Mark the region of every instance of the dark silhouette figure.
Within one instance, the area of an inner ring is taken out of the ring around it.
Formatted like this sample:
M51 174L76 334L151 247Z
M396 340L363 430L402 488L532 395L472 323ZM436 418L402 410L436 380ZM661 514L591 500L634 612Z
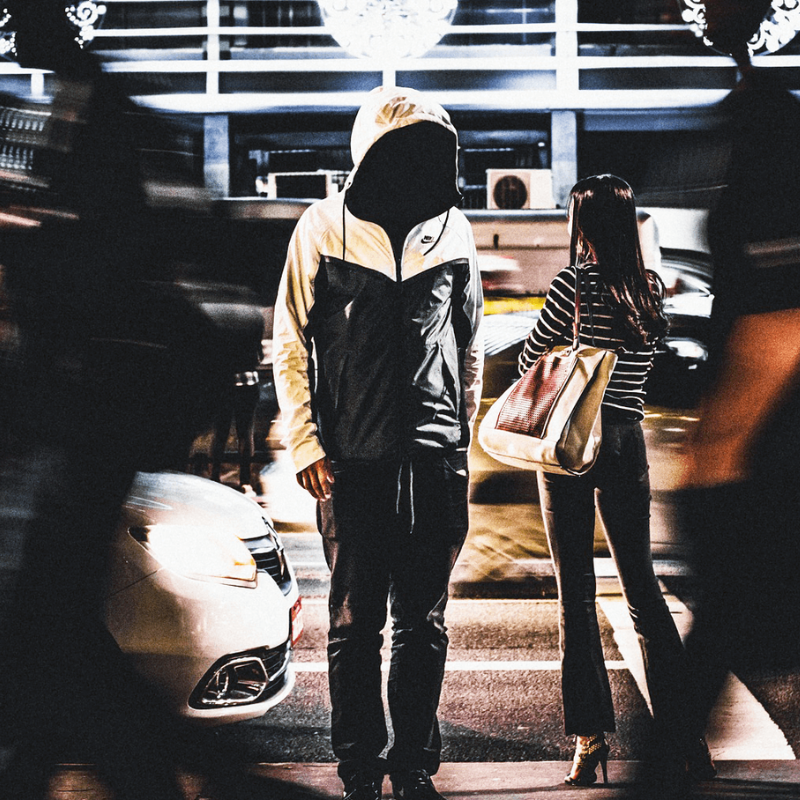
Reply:
M6 800L44 800L53 771L65 759L91 762L118 800L184 800L177 779L178 768L194 769L211 780L214 798L246 798L266 788L254 786L232 755L206 746L198 732L169 714L159 695L132 668L102 624L107 555L121 505L137 470L185 466L192 438L209 427L224 385L233 379L221 333L227 322L210 315L172 280L172 252L163 248L161 237L186 242L190 237L177 219L159 214L147 203L139 138L163 134L155 118L135 107L96 61L78 47L58 0L10 0L6 5L14 17L20 65L54 71L56 86L52 102L34 108L41 127L27 127L25 143L16 143L27 157L0 177L0 249L4 286L0 428L0 658L4 678L0 696L0 729L11 756L0 778L0 796ZM3 97L7 121L30 111L20 99ZM270 796L290 796L292 789L271 784ZM0 134L11 142L14 126L7 125Z
M736 58L742 78L716 111L719 149L727 154L725 171L715 183L723 188L709 210L708 237L714 268L709 380L700 408L700 422L685 455L685 472L676 515L693 583L689 600L694 620L685 642L693 680L687 687L689 726L704 728L729 672L779 673L800 666L800 543L797 533L800 497L797 487L796 458L800 442L800 226L795 199L800 173L800 103L766 70L753 69L745 44L760 24L767 2L741 3L718 0L707 4L709 39ZM671 749L659 740L631 796L645 800L689 797L691 789L675 781ZM742 791L763 796L756 783Z
M344 192L310 206L294 231L275 310L274 353L275 382L298 480L319 502L320 529L331 574L329 656L333 746L347 799L380 800L384 771L388 768L397 800L437 800L431 777L439 768L441 745L437 712L448 641L444 619L450 574L467 532L467 447L480 393L482 349L476 335L482 312L480 280L469 223L456 208L457 135L444 109L410 88L375 89L356 116L351 143L355 166ZM389 738L381 693L381 636L390 601L393 629L388 699L394 738L386 766L380 758Z

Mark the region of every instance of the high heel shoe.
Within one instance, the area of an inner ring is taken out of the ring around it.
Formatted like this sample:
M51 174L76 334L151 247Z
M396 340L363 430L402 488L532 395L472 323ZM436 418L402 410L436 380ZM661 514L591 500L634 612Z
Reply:
M692 780L699 781L711 780L718 774L715 766L706 741L704 737L700 736L693 740L686 750L686 762L687 772Z
M599 763L602 769L604 785L608 785L607 768L607 761L610 748L604 737L603 733L586 736L578 736L571 772L564 779L565 783L575 786L590 786L597 780L596 769Z

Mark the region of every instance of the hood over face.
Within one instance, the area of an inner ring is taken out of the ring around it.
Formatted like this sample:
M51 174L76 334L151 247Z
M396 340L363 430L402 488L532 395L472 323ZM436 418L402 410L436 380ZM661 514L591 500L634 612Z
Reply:
M415 90L401 87L381 87L372 91L357 115L351 137L351 147L355 168L347 180L345 204L356 217L377 223L389 232L406 233L417 224L442 214L461 200L457 185L457 166L458 148L457 133L444 109Z

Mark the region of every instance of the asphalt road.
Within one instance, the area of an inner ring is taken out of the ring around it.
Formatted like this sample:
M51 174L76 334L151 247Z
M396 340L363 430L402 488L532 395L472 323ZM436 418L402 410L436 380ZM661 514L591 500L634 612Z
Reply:
M568 761L573 743L562 733L557 618L557 602L552 599L482 599L454 598L449 603L447 617L451 641L440 710L445 762ZM232 745L250 761L265 763L329 762L334 759L329 743L329 712L325 649L327 625L327 601L314 590L303 602L306 628L296 652L297 683L291 696L261 719L213 730L220 744ZM800 749L800 684L796 676L748 677L744 683L731 677L726 698L720 703L708 737L716 757L725 760L792 760ZM614 760L636 760L642 756L648 723L647 700L637 642L624 603L610 577L601 581L601 594L598 599L604 647L618 717L616 733L611 738ZM307 535L291 534L285 537L292 553L311 553ZM668 597L679 626L687 627L690 613L676 597ZM388 660L389 630L385 631L384 662Z
M473 499L471 533L455 571L453 591L447 614L451 643L440 708L444 762L436 783L453 800L489 794L522 800L558 790L563 797L586 793L584 789L571 790L561 782L572 754L572 742L562 732L556 593L530 475L501 473L475 459L472 478L481 489ZM295 483L293 472L279 451L276 463L265 472L264 502L274 518L299 577L306 627L295 654L296 681L293 693L261 719L208 730L210 740L273 776L320 788L332 799L340 796L330 738L326 656L328 574L314 522L314 503ZM732 675L707 732L711 748L721 767L719 780L708 783L709 796L732 798L800 797L796 755L800 753L800 674L768 675ZM598 607L604 646L617 715L617 730L611 737L611 787L590 789L592 797L616 797L614 785L623 785L626 772L642 755L648 724L647 693L636 638L610 562L598 535L595 564L599 579ZM689 610L669 589L680 584L681 564L670 521L670 497L678 481L681 446L695 420L691 414L651 409L645 426L650 452L654 493L653 545L657 568L679 629L686 630L692 621ZM55 785L53 800L74 796L102 800L107 796L93 787L91 771L66 769ZM388 629L385 633L384 662L388 661ZM201 797L193 787L186 797Z
M455 600L451 601L448 612L451 643L440 711L445 760L458 762L560 760L571 758L571 744L562 733L558 662L557 605L553 600ZM264 762L325 762L334 759L329 743L329 705L325 656L325 633L327 629L327 609L324 597L307 598L304 605L306 630L296 652L297 683L293 694L261 720L239 724L214 732L223 742L235 738L250 760ZM646 727L647 707L615 644L610 624L604 623L603 634L616 702L625 712L615 742L620 756L638 751ZM384 644L386 662L389 647Z
M531 475L514 471L502 472L473 451L471 465L473 484L470 535L454 572L453 595L447 615L452 643L440 709L445 760L451 762L492 762L568 760L573 745L562 733L556 592ZM298 574L305 603L306 631L297 651L297 683L291 696L262 719L216 730L213 735L234 743L256 762L326 762L334 759L329 744L329 707L325 656L327 571L314 521L315 503L298 487L284 454L280 452L274 466L265 472L265 499ZM716 757L731 760L791 760L800 752L800 675L732 675L708 734ZM619 726L612 740L612 759L633 760L640 758L648 720L647 697L637 640L598 528L596 562L599 585L598 604ZM645 422L654 498L652 540L657 569L680 630L687 631L692 617L679 596L683 570L671 520L671 497L679 481L681 448L697 418L689 412L650 408Z

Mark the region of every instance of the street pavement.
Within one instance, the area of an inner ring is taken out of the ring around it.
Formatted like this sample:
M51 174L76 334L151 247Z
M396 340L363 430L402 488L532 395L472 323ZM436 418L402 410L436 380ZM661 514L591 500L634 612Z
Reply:
M721 775L697 792L695 797L759 798L800 797L800 765L777 726L739 681L732 676L709 729L709 738ZM471 534L454 574L453 595L460 598L513 596L524 588L527 597L556 598L555 581L548 557L519 549L513 532L526 522L519 516L527 512L521 507L502 508L473 504ZM327 591L327 572L314 522L315 504L297 485L292 470L279 450L275 463L264 475L265 492L262 501L281 532L300 579L302 595L322 599ZM449 799L489 795L500 798L543 797L557 790L560 797L586 797L586 789L569 787L562 783L568 764L562 761L528 761L493 763L444 763L436 780L437 788ZM614 640L644 699L649 700L638 645L610 558L597 558L598 603L614 629ZM327 763L257 765L258 773L318 789L324 796L341 797L341 789L333 764ZM653 516L662 521L654 530L654 551L657 571L662 578L681 574L669 530L669 509L666 505ZM636 765L629 761L615 761L609 767L611 786L595 786L589 791L592 798L624 798ZM679 629L685 634L692 620L688 609L664 588Z
M800 798L800 764L775 725L742 685L732 678L724 701L719 705L708 737L720 771L717 778L696 787L691 799L768 800L775 798ZM496 800L532 800L552 797L587 800L626 799L638 764L623 759L609 762L609 786L597 784L590 789L566 786L562 781L570 764L562 760L443 763L436 779L437 789L449 800L466 800L484 796ZM528 597L555 598L555 583L547 556L515 551L511 529L521 524L522 507L501 509L473 506L473 519L477 518L477 530L493 531L496 536L478 535L468 542L454 576L453 596L463 598L474 596L479 585L482 596L507 596L523 586ZM277 460L264 474L264 494L260 499L275 521L298 572L302 593L322 604L327 585L327 574L317 536L313 536L315 510L313 501L296 485L293 473L279 451ZM323 800L342 797L335 763L252 763L248 774L264 780L264 798L279 798L291 798L293 789L306 800L309 791ZM609 558L598 558L598 603L614 629L615 642L645 700L647 694L638 646ZM53 782L49 800L113 800L89 765L64 765ZM187 800L215 800L196 775L184 775L182 783ZM655 531L657 570L662 576L681 571L679 564L671 560L667 541L662 549ZM680 627L685 630L691 619L688 609L667 592L668 600ZM392 797L388 778L384 785L384 797Z
M494 800L579 800L628 800L637 764L625 761L609 762L609 786L598 784L590 788L566 786L562 781L568 765L563 762L539 761L535 762L472 763L444 763L435 779L436 788L449 800L474 800L479 797ZM715 779L696 786L691 796L692 800L723 798L727 800L779 800L800 798L800 768L797 761L724 761L718 763L719 774ZM312 793L322 800L341 798L341 785L336 774L336 764L255 764L249 770L250 775L264 779L264 800L270 800L278 794L282 800L290 800L292 787L306 800ZM83 765L66 765L53 782L49 800L114 800L91 769ZM213 794L205 791L203 783L196 775L182 775L182 786L187 800L215 800ZM388 779L384 783L384 798L391 798L391 788ZM272 782L278 782L278 793Z

